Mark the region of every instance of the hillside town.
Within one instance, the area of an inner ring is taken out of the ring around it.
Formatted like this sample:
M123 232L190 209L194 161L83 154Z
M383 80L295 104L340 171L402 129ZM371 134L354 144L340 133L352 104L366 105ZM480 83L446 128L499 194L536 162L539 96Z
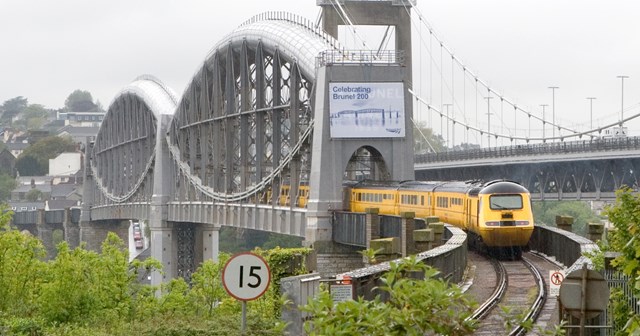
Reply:
M76 90L67 97L64 107L57 109L46 108L42 105L29 103L27 98L20 96L4 101L0 106L0 203L6 203L8 208L15 212L39 210L52 210L69 208L80 205L82 197L82 174L84 167L84 149L87 141L93 141L106 113L99 102L95 102L88 91Z

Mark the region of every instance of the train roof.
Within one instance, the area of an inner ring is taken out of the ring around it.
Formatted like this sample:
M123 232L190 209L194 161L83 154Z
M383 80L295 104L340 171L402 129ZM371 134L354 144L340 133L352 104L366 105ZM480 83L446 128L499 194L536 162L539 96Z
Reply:
M506 180L496 180L486 183L482 188L479 193L482 194L497 194L520 193L530 193L527 189L521 185L515 182Z
M370 181L368 180L348 185L354 188L379 189L393 189L401 191L424 191L431 192L435 190L462 193L468 193L477 195L482 185L479 181L409 181L396 182L392 181Z

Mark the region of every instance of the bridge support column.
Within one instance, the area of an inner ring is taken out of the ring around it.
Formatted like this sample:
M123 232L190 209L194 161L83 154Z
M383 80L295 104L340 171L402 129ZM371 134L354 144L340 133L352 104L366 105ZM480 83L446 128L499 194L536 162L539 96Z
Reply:
M219 250L219 235L220 227L209 225L204 224L197 227L196 236L202 238L196 240L196 266L207 260L213 260L214 262L218 262Z
M113 220L111 221L89 222L80 222L80 241L86 243L86 249L94 251L101 251L101 247L110 231L116 233L119 238L123 240L125 246L128 246L129 238L129 232L130 220L121 221L123 220Z
M46 259L53 259L56 254L56 248L53 242L53 233L54 229L46 223L45 218L45 209L39 209L37 213L36 223L37 233L38 239L40 239L45 247L46 255Z
M71 216L71 212L69 208L65 208L63 225L65 241L66 241L71 249L74 249L80 245L80 228L79 223L73 223Z
M157 226L150 222L151 240L151 256L161 262L163 269L162 268L163 273L156 271L152 272L151 277L151 285L158 286L176 277L177 277L177 234L175 234L173 226L171 223L166 222L161 226Z

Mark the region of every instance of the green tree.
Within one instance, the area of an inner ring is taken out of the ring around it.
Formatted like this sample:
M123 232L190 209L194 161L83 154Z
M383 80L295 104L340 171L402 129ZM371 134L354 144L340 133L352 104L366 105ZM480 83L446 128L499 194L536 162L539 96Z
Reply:
M465 321L472 314L475 304L471 301L457 288L440 279L436 279L437 270L419 262L413 256L398 263L392 262L391 268L381 279L383 283L379 288L390 296L388 302L381 301L380 296L370 301L360 299L353 301L333 302L329 293L325 291L321 292L318 297L310 301L303 309L311 313L312 319L305 323L305 331L310 335L420 335L431 334L454 335L469 335L473 333L475 321ZM416 272L424 273L424 279L419 281L409 275Z
M583 201L542 201L542 202L533 202L533 210L534 218L536 223L543 223L550 226L555 226L555 219L557 215L566 216L570 216L574 218L574 224L572 228L573 231L579 234L585 234L587 229L587 224L591 222L599 223L601 219L599 216L592 211L588 203Z
M31 202L35 202L42 199L42 197L43 193L38 189L30 189L25 195L25 199Z
M28 106L28 99L21 96L19 96L8 100L4 102L2 106L0 106L0 110L2 113L0 118L2 122L9 122L12 118L20 113Z
M42 280L42 273L45 267L41 259L45 254L42 243L31 235L23 233L9 227L10 219L13 213L5 208L0 208L0 299L0 313L13 314L20 316L28 316L34 313L37 307L36 302Z
M222 275L223 267L231 256L225 253L221 253L218 258L218 262L214 262L210 260L205 261L192 276L192 287L190 293L191 298L198 315L203 315L209 317L213 316L214 309L225 299L230 297L222 285Z
M445 150L444 140L441 135L434 134L432 128L427 127L426 122L420 121L413 123L414 147L414 151L418 154L422 154L432 152L441 152Z
M634 296L640 297L640 241L638 238L640 235L640 195L626 187L616 192L616 201L614 205L606 209L605 213L615 228L608 237L608 242L612 251L616 251L622 254L612 261L612 265L628 276ZM640 335L640 316L636 315L632 315L628 320L625 328L625 334L632 335Z
M49 136L40 140L26 148L16 161L16 168L21 176L37 176L46 175L48 171L48 160L56 157L60 154L66 152L75 152L76 146L71 138L55 136Z
M101 107L97 104L93 102L93 98L90 92L81 90L75 90L69 95L65 101L65 107L67 111L72 112L94 112L101 111Z
M7 174L4 174L0 173L0 203L9 200L11 195L11 191L12 191L16 188L17 184L16 180L11 176Z
M34 130L41 129L43 125L47 122L49 111L45 109L43 105L37 104L30 104L20 112L22 117L16 124L18 126L24 129L30 130Z
M48 165L45 167L35 156L31 155L25 155L23 152L16 160L15 168L21 176L41 176L45 175L48 171Z

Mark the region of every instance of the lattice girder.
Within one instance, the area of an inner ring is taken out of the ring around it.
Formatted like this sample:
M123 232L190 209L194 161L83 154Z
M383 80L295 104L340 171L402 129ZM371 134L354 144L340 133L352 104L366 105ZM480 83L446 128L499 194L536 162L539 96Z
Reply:
M160 115L174 113L176 102L175 94L154 77L145 75L137 78L118 93L110 105L98 133L90 155L90 167L97 188L94 194L94 201L96 205L104 205L127 202L145 202L150 201L153 190L153 176L152 169L155 157L157 130L157 121Z
M315 28L308 22L288 14L273 13L259 16L240 26L214 47L184 93L170 127L167 142L171 153L174 179L186 178L189 183L177 183L172 194L174 200L240 201L255 199L270 189L277 190L281 180L294 186L290 193L295 193L298 183L307 178L311 153L309 149L313 124L312 105L312 91L315 78L315 57L322 51L333 48L338 44L334 39Z

